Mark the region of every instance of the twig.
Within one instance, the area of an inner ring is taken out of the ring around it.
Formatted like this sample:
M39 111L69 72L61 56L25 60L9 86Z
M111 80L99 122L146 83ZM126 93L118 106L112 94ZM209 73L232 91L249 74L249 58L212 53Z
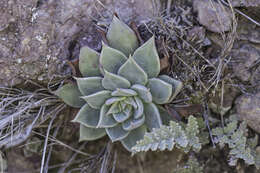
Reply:
M203 105L204 109L203 116L204 120L209 132L209 135L214 149L216 146L213 138L209 124L208 117L209 112L207 104L204 102L204 107Z
M54 114L54 115L51 120L48 127L45 139L44 149L43 152L41 164L41 168L40 173L43 173L44 169L45 157L47 148L49 135L53 122L55 119L57 115L58 114Z
M58 172L59 173L64 173L67 167L68 168L74 160L78 154L78 153L75 152L68 161L64 163L64 166L59 169ZM81 150L86 146L87 142L84 142L84 143L80 145L79 150Z
M46 170L43 172L48 173L49 162L51 157L52 149L53 151L53 146L51 145L49 149L49 150L46 162L44 170ZM62 124L62 120L61 122L62 119L60 119L59 123L55 130L53 134L53 137L56 137L60 128Z

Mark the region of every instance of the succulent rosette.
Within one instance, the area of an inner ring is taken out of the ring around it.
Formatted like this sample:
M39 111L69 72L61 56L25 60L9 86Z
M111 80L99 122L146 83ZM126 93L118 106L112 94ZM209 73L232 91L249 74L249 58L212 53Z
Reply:
M95 140L101 138L107 134L112 141L120 141L126 149L130 151L137 141L142 139L146 131L150 131L154 128L158 128L162 125L162 121L160 113L163 108L159 105L170 103L178 93L182 87L182 83L166 75L159 75L160 71L160 60L156 49L154 37L151 38L145 43L139 47L138 39L134 31L114 16L109 28L106 36L108 43L103 43L101 53L96 52L88 47L82 47L80 51L79 64L79 69L83 77L81 78L75 77L77 84L67 84L57 90L56 94L67 104L80 109L73 122L80 122L80 141L85 140Z

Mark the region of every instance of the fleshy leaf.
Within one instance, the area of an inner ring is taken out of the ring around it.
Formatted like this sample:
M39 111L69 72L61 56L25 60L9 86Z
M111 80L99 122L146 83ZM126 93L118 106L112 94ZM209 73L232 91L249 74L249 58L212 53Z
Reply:
M100 91L96 93L86 96L81 97L93 108L96 109L100 109L103 104L104 104L107 99L111 97L111 91L103 90L101 91Z
M160 128L162 126L162 122L160 117L160 113L159 113L158 109L155 104L151 103L146 103L148 104L144 104L145 123L150 131L154 128Z
M73 122L77 122L82 124L87 127L94 128L98 125L100 115L100 111L96 109L91 108L88 104L85 104L80 110L77 114L77 115L74 120L71 121Z
M125 109L123 111L129 118L132 114L132 108L133 110L132 106L128 105L126 105Z
M168 102L172 94L172 85L165 82L164 81L157 78L151 78L153 79L149 79L148 84L148 89L149 87L152 95L153 101L154 102L158 104L164 104Z
M102 85L102 78L100 77L91 77L81 78L77 78L75 77L79 89L83 96L84 95L89 95L95 93L99 91L104 90L103 86Z
M106 115L110 116L108 115L112 114L121 112L119 105L119 104L120 103L116 102L112 104L106 114Z
M177 95L181 90L183 86L183 83L180 81L174 79L166 75L160 75L159 78L160 79L172 85L172 95L169 100L168 103L172 101Z
M134 110L134 118L137 119L141 117L144 111L144 107L142 102L138 97L134 97L135 101L137 105L137 109Z
M134 107L134 109L137 109L137 105L133 97L127 97L123 102L127 104L128 105L130 105Z
M110 46L124 53L127 57L131 54L133 54L133 53L138 46L138 40L133 30L129 28L126 24L122 22L115 16L114 16L112 21L109 27L106 37Z
M138 95L143 101L147 103L152 102L152 96L149 90L145 87L142 85L136 84L132 86L131 89L135 90L138 94Z
M105 103L107 105L111 105L116 102L124 100L126 97L112 97L108 99L107 99Z
M145 120L145 118L146 117L142 116L138 119L131 118L125 121L122 126L124 130L130 131L139 127L144 124Z
M157 107L159 111L160 115L163 125L167 125L168 126L170 121L174 121L177 120L173 117L175 116L172 116L168 113L166 109L161 106L157 105Z
M123 122L129 118L131 114L126 114L123 112L119 112L121 113L114 113L113 116L116 121L120 123Z
M148 78L152 78L157 77L160 71L160 62L159 58L155 44L154 36L151 38L134 52L133 58L141 68L145 71L148 76Z
M129 81L122 77L118 75L105 71L105 73L104 77L102 81L102 86L106 89L114 91L115 90L118 88L129 88L131 85Z
M144 85L146 84L148 79L147 75L144 70L140 67L130 55L129 59L121 66L118 72L119 75L125 78L133 84L139 84Z
M109 107L105 105L103 105L100 111L100 117L97 127L100 128L104 128L113 127L117 125L118 124L114 119L112 116L113 115L107 115L107 114Z
M75 84L70 83L66 84L57 90L55 91L55 95L56 95L60 98L67 104L70 106L77 108L78 108L82 107L85 103L85 101L79 97L83 96L81 94L81 93L78 88L76 84Z
M118 88L110 94L113 96L134 96L138 94L133 90L131 89L126 89Z
M81 124L80 127L80 137L79 141L90 141L95 140L101 138L106 135L106 132L104 128L90 128L85 126Z
M81 73L84 77L98 76L102 76L101 75L99 68L99 53L98 53L94 50L86 46L80 49L79 62L79 69Z
M121 141L121 142L126 149L131 152L132 151L131 148L135 146L137 142L138 141L142 140L144 136L145 132L146 134L147 128L144 126L146 125L144 125L140 127L131 131L127 137L122 140Z
M103 44L103 46L100 57L100 63L102 66L102 68L109 72L116 74L121 66L127 61L127 57L121 52L113 48L106 46L108 45Z
M128 136L129 133L130 132L123 129L121 124L118 124L117 126L110 128L106 128L106 130L107 134L112 141L113 142L124 139L124 138Z

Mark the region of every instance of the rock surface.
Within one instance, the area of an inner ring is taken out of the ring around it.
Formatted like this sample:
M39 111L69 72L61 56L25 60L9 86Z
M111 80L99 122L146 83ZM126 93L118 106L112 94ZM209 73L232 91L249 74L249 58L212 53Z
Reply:
M241 47L233 49L231 54L232 58L232 65L234 73L234 75L244 82L246 82L250 80L254 72L253 68L259 60L260 58L260 50L250 44L242 44ZM255 82L258 79L254 79ZM256 76L255 76L256 78L258 77Z
M258 133L260 133L260 92L259 92L254 95L243 95L239 97L236 101L236 108L239 119L244 120L247 122L250 127Z
M235 7L253 7L260 6L260 1L258 0L231 0L231 4Z
M98 34L93 21L105 21L105 24L108 24L114 12L117 12L119 16L125 21L135 20L140 22L152 16L153 12L152 4L150 0L140 1L135 0L131 1L126 0L120 1L116 1L108 0L104 1L86 0L75 0L71 1L63 0L59 1L51 0L22 0L18 1L12 0L5 0L0 2L0 67L0 86L11 86L21 84L27 80L32 80L41 83L47 83L50 78L54 75L65 75L70 73L70 69L64 67L65 61L77 58L80 46L87 45L97 50L101 48L101 38Z
M194 11L198 13L198 20L200 24L206 27L206 29L210 30L210 31L219 33L227 31L229 31L231 27L232 22L231 17L232 15L229 9L225 7L221 4L214 2L216 1L204 0L194 0L193 3L193 7Z

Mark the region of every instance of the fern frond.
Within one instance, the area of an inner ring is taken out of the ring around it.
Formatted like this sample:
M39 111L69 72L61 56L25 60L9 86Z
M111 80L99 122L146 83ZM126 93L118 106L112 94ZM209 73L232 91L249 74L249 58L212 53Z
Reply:
M184 150L184 152L188 152L191 148L195 151L199 151L201 148L201 144L198 137L197 136L199 133L199 126L197 121L195 117L191 116L190 116L188 120L188 123L184 130L182 127L179 123L172 121L170 122L169 126L163 126L157 129L153 129L153 131L149 133L146 133L143 140L138 141L136 145L132 148L133 153L135 153L143 151L147 151L150 149L153 151L157 150L161 150L162 151L166 149L171 150L176 146L176 147Z
M247 144L247 138L245 135L246 128L246 124L247 123L243 122L238 126L238 121L234 120L230 122L223 128L217 127L216 128L212 130L212 133L215 137L215 142L219 144L222 148L226 143L230 149L229 155L230 157L229 161L229 165L234 166L236 165L238 159L243 159L246 163L250 165L255 164L255 157L254 157L252 148Z

